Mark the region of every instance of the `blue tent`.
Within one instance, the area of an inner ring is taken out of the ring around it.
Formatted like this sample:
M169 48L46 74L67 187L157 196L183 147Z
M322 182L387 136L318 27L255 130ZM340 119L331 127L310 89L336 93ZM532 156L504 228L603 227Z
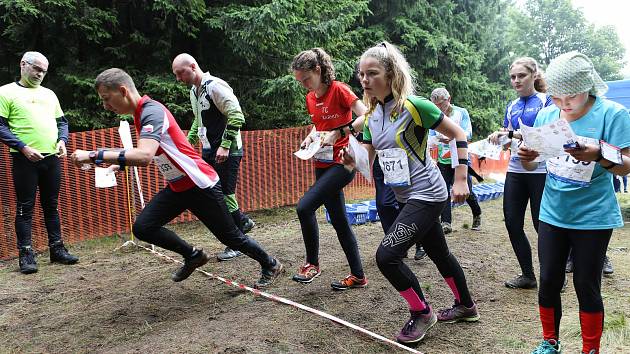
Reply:
M621 104L630 110L630 80L619 80L617 81L612 81L606 82L609 88L604 96L609 99L616 102Z

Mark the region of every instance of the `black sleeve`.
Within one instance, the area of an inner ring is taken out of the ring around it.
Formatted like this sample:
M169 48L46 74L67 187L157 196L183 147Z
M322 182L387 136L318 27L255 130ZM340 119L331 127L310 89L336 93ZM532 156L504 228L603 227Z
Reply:
M57 119L58 135L58 141L63 140L67 145L69 133L68 122L67 118L65 116L61 116L61 117Z
M7 145L11 148L18 150L22 148L27 145L14 135L12 131L9 129L8 120L7 118L0 116L0 141Z

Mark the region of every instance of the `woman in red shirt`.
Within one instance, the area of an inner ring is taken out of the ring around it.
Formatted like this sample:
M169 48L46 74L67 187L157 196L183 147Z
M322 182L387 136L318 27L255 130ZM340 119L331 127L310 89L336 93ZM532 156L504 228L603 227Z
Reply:
M350 268L350 274L340 281L334 281L331 285L334 290L345 290L350 288L365 287L367 282L363 269L356 239L346 217L343 189L354 177L355 172L347 170L342 164L339 151L348 145L349 138L342 131L341 136L332 146L322 146L314 156L315 182L298 202L297 210L306 250L306 262L293 277L293 280L302 283L309 283L321 274L319 263L319 233L315 212L322 204L326 207L342 248L347 257ZM314 126L312 130L302 143L300 148L305 148L318 139L324 141L326 133L335 130L341 130L352 123L352 113L362 117L367 109L346 84L336 81L334 68L329 55L321 47L300 52L294 59L291 66L296 79L309 91L306 97L306 105Z

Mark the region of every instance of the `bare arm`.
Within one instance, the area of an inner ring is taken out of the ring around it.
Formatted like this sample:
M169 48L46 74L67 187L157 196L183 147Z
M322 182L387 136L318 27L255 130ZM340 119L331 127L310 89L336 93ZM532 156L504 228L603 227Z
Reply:
M157 140L144 138L138 140L137 148L130 149L125 151L126 165L135 166L146 166L150 164L159 146L159 142ZM82 166L84 164L92 162L89 157L90 151L79 150L75 150L71 157L73 163L78 167ZM113 164L117 164L118 162L119 151L105 151L103 155L103 162Z

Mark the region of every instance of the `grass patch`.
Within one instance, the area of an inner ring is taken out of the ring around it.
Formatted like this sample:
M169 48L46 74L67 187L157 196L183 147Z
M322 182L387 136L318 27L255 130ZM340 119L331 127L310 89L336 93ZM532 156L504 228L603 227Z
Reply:
M520 352L521 350L528 349L529 347L526 342L520 339L510 338L500 338L499 341L499 347L504 347L502 348L513 350L517 350Z
M616 193L617 198L620 206L622 215L625 222L630 222L630 193Z

